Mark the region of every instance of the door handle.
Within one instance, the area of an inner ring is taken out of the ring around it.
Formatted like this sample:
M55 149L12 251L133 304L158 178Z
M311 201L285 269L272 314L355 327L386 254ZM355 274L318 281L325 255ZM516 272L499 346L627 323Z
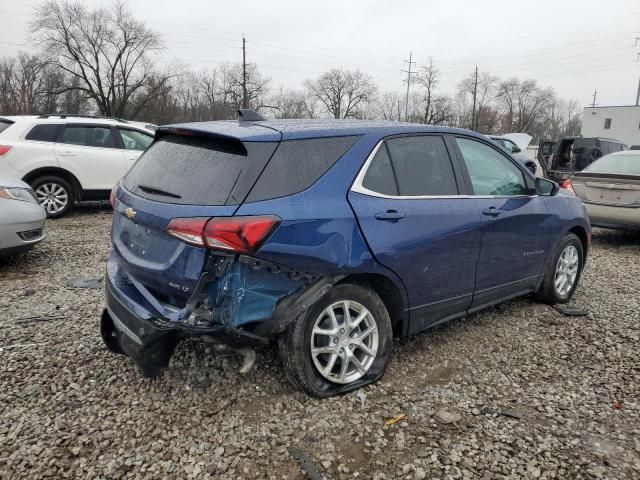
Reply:
M483 215L492 216L490 217L495 217L499 216L502 212L503 211L495 207L491 207L486 209L482 210Z
M76 154L71 151L61 151L59 154L59 155L64 156L76 156L74 155Z
M405 217L403 213L396 210L388 210L385 212L383 212L375 214L375 218L379 220L388 220L390 221L399 220Z

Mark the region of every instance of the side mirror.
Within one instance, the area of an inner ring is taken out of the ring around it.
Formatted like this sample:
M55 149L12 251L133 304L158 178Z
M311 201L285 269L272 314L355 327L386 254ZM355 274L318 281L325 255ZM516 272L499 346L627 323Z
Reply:
M556 182L543 178L538 177L535 182L536 190L536 194L543 196L555 196L559 191L559 186Z
M513 146L512 149L512 153L520 153L521 151L521 149L517 146Z

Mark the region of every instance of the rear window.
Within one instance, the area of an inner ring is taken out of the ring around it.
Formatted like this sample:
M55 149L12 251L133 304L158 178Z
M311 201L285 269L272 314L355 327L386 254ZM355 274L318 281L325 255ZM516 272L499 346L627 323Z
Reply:
M573 141L573 150L574 154L580 154L588 148L595 147L596 143L595 139L578 138Z
M312 185L344 155L358 139L358 135L347 137L337 137L283 141L279 146L262 174L251 191L247 199L248 203L287 196L303 191Z
M202 205L224 205L239 177L246 163L247 151L241 142L188 136L166 135L151 145L135 164L123 180L125 188L145 198L172 203Z
M0 118L0 133L7 129L8 127L14 123L14 122L9 120Z
M615 155L607 155L602 157L586 167L583 171L587 172L600 173L621 174L640 175L640 152L636 156L635 154Z
M41 141L50 142L56 142L58 138L59 133L62 126L61 124L38 124L33 127L27 134L25 138L27 140Z

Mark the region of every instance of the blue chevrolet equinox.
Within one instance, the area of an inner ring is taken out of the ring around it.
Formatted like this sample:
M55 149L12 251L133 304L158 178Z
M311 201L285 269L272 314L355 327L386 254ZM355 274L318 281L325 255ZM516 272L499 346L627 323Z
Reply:
M569 302L579 281L591 239L590 223L580 200L559 191L557 184L534 176L523 165L487 138L466 130L382 121L332 120L266 120L252 111L240 111L240 120L181 124L158 128L154 142L113 190L112 250L107 261L106 304L101 323L101 334L109 350L129 356L146 376L157 376L166 368L177 344L185 338L196 338L246 353L274 341L278 344L284 369L292 384L313 396L324 397L352 390L381 378L389 362L393 337L406 336L513 298L531 294L549 304Z

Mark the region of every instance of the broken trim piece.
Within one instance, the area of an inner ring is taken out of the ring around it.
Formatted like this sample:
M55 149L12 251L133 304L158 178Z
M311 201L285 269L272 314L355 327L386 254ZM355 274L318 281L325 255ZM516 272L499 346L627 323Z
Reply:
M325 277L287 296L279 301L270 320L261 323L256 326L254 330L256 334L268 337L282 333L288 326L331 290L333 286L345 277L345 275L337 275L339 276Z

